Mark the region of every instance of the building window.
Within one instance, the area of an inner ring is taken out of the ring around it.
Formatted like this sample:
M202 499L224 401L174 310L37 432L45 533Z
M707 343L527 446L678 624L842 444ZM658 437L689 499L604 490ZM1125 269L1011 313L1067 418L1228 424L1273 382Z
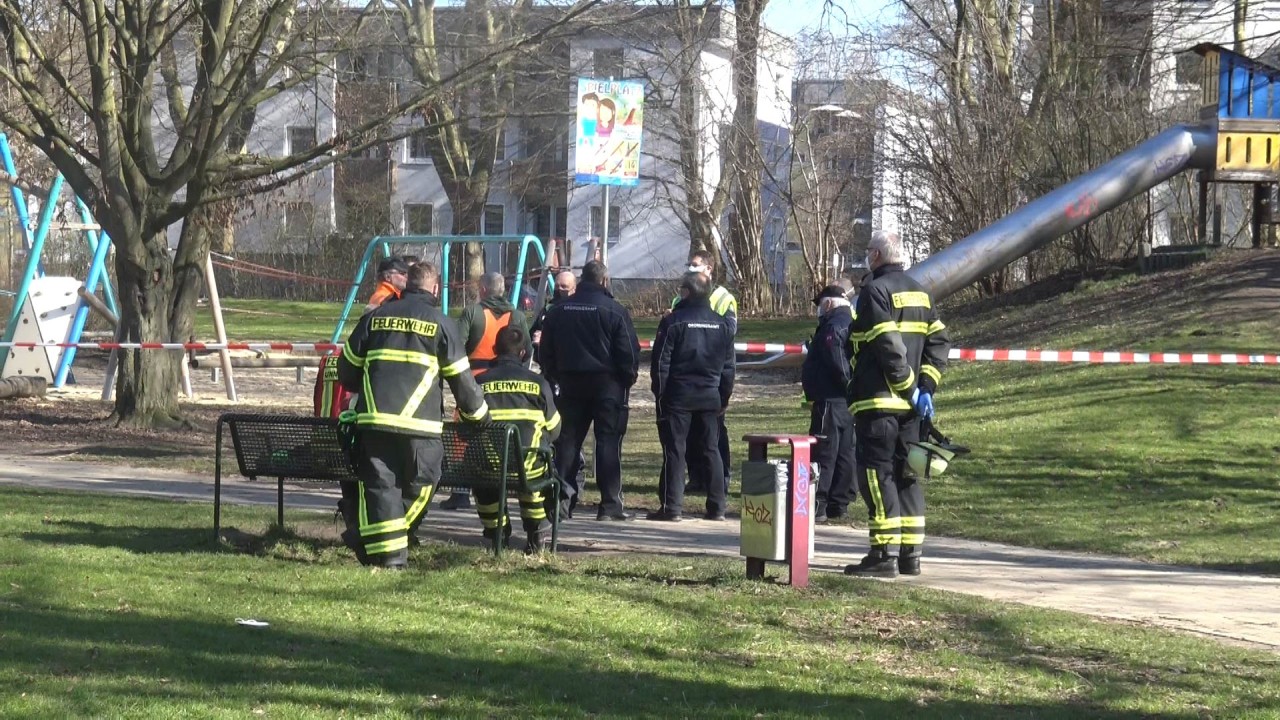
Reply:
M284 228L285 237L300 238L309 238L313 236L315 225L315 209L314 204L308 201L289 202L285 205Z
M608 242L613 243L620 239L621 216L619 207L615 205L610 205L608 231ZM593 239L602 237L603 222L601 206L592 206L590 220L590 234Z
M405 203L403 207L404 235L434 235L434 209L432 204L410 203Z
M287 127L287 139L288 145L287 154L291 155L295 155L307 152L315 148L317 143L316 134L316 128L313 126L305 127L301 126Z
M609 49L595 49L593 54L594 77L599 78L620 78L624 76L624 54L622 48L611 48Z
M568 150L573 141L570 136L573 131L568 131L557 136L555 142L555 160L563 165L568 162Z
M351 72L352 80L357 81L365 81L369 79L369 66L366 57L362 54L356 54L351 57Z
M505 209L504 205L495 204L487 204L484 209L482 235L500 235L504 234Z
M408 137L408 160L411 162L425 162L430 160L430 132L424 129L416 131Z
M1176 55L1175 81L1181 85L1200 85L1203 62L1203 58L1195 52L1185 52Z

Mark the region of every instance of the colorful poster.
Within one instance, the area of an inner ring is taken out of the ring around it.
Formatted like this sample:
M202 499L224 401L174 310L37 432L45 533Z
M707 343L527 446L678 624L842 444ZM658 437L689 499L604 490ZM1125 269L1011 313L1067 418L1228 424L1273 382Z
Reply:
M575 178L578 183L632 186L639 184L639 175L643 114L644 83L640 81L616 81L580 78L578 82L577 103L577 136L575 156Z

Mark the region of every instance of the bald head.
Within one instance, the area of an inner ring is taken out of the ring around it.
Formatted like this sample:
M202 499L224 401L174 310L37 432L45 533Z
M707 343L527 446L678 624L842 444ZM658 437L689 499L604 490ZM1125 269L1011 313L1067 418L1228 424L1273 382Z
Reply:
M502 296L505 292L505 282L504 278L500 273L494 272L489 272L481 276L479 280L479 291L482 298Z
M576 289L577 279L571 271L563 271L556 275L555 280L555 294L559 297L567 297L573 295Z

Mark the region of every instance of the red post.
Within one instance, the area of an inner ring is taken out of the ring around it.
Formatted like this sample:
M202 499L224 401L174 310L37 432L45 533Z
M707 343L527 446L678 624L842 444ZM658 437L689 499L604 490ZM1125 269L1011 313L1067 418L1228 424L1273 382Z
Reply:
M791 448L790 481L788 487L788 503L791 515L788 527L788 563L790 584L794 587L807 587L809 572L809 549L811 476L810 465L810 447L813 441L812 437L791 437L790 442Z
M810 449L816 439L810 436L798 435L752 435L742 437L748 444L750 461L766 462L769 445L788 445L790 449L790 473L787 492L787 505L789 509L789 521L787 526L786 559L789 571L788 583L794 587L807 587L809 572L809 548L808 544L811 521L809 505L812 488L810 464ZM766 560L748 557L747 562L747 577L751 579L763 579Z

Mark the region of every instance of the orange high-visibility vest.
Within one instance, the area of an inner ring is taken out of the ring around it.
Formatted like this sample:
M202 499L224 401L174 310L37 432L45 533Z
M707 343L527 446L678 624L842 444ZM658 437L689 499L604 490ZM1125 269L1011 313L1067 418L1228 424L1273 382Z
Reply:
M384 281L380 281L370 299L369 304L379 306L389 300L400 298L401 292L393 285Z
M507 327L511 319L513 313L507 313L499 319L489 308L484 308L483 312L485 320L484 332L481 339L469 357L473 376L481 373L488 369L496 356L496 336L501 329Z

